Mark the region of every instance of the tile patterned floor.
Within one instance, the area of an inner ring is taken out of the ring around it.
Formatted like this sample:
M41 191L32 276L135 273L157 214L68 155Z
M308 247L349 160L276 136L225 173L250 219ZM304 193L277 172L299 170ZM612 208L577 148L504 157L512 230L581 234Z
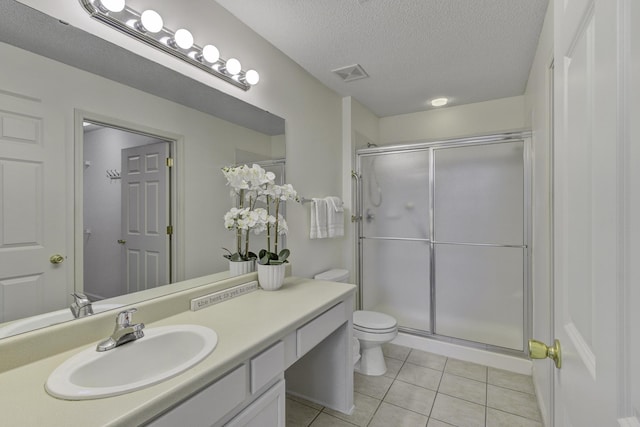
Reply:
M287 427L452 427L543 427L531 377L449 358L388 343L383 347L388 369L384 376L374 377L355 374L354 381L355 412L349 416L289 395L286 402Z

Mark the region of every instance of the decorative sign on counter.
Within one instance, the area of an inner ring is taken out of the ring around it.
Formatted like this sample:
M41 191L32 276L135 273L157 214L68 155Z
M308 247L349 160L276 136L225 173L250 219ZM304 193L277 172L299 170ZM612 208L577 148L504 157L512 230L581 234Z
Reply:
M197 298L191 300L191 311L196 311L234 298L254 291L258 289L258 281L253 281L239 285Z

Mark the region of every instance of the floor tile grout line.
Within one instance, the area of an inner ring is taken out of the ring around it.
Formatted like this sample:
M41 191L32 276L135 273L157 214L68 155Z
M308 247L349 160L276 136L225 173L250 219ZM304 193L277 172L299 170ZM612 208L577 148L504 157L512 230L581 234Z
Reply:
M485 384L485 421L484 423L486 427L488 420L488 390L489 386L488 381L488 369L487 371L487 381Z
M512 415L522 418L540 423L542 423L541 419L537 419L531 418L527 416L508 411L508 410L497 408L496 407L487 405L487 409L488 408Z
M316 416L312 422L308 427L312 427L313 422L323 413L328 416L332 418L334 418L342 422L346 423L355 427L361 427L356 424L351 422L335 416L326 412L322 411L319 411L321 412Z
M487 384L495 387L500 388L511 391L513 391L521 393L532 396L535 396L535 392L532 393L514 388L487 382Z
M392 385L396 382L400 382L404 384L416 387L433 392L438 393L438 390L434 390L430 388L425 387L420 385L408 382L401 379L397 379L393 381Z
M383 401L381 400L379 400L377 405L371 417L367 423L366 426L367 427L369 426L375 417L376 414L380 408L381 405Z
M437 394L442 394L442 395L457 399L466 402L480 406L488 407L487 406L486 404L479 403L475 401L469 400L462 397L453 395L445 392L437 391ZM486 397L485 400L486 402Z
M312 426L312 425L322 412L322 410L320 410L311 421L307 426L308 427Z
M519 414L518 414L501 409L489 406L488 405L487 409L491 409L500 412L514 416L538 423L542 425L542 420L540 419L535 419Z

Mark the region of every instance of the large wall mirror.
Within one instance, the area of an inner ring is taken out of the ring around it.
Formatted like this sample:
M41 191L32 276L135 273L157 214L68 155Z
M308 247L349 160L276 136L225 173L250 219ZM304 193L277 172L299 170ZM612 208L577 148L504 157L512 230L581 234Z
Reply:
M0 1L0 151L0 337L71 319L72 292L87 292L95 302L96 310L108 310L185 288L185 283L202 284L198 277L207 276L209 282L226 278L228 267L222 247L231 245L234 236L224 228L222 216L232 206L221 168L228 165L257 162L284 173L285 149L285 120L12 0ZM157 192L167 194L170 200L156 205L169 222L154 224L165 233L160 244L169 250L152 262L140 263L152 273L165 272L166 276L148 287L126 283L127 271L114 271L127 242L121 231L123 185L127 160L139 155L139 150L148 150L159 168L168 156L175 160L165 187ZM174 233L166 235L167 223ZM10 330L19 323L26 325Z

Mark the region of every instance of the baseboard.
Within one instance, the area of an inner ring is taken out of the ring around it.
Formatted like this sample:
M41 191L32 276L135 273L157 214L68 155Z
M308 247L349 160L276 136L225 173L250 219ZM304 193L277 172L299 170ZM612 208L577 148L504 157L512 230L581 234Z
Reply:
M445 342L405 333L399 332L397 336L391 343L430 352L453 358L513 372L527 375L531 375L532 371L532 362L526 359L492 352L480 349L467 347L457 344Z

